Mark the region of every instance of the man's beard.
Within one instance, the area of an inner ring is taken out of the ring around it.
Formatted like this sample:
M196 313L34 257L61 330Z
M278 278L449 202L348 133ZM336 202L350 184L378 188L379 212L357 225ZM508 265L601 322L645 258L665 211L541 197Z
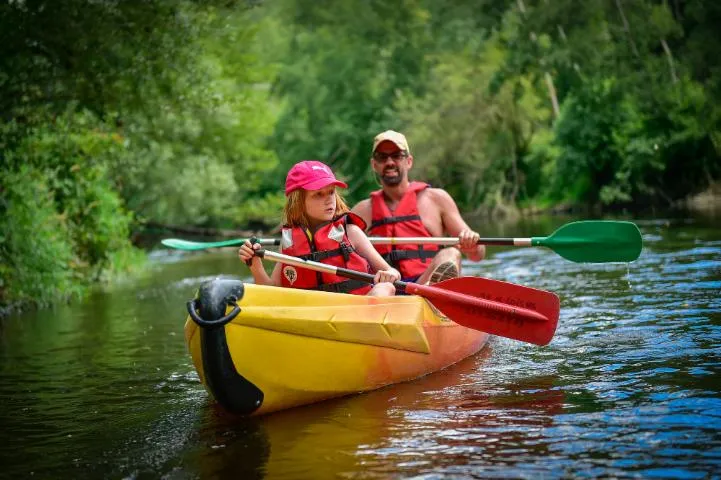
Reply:
M402 172L398 169L398 174L394 176L389 176L382 174L375 173L377 177L381 183L387 186L397 186L402 182L403 178Z

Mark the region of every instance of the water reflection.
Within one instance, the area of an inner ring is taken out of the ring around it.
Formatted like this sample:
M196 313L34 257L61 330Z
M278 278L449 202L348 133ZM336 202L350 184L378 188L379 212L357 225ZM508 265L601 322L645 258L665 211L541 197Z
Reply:
M541 455L546 453L544 444L538 437L543 428L552 425L554 415L564 411L565 393L556 388L557 378L553 376L530 377L514 383L489 385L480 380L484 365L493 352L490 346L477 356L434 375L361 395L334 400L254 419L241 419L210 408L194 442L214 448L204 456L185 456L188 463L197 465L202 476L234 471L252 464L258 466L255 472L263 472L270 478L301 478L352 477L362 472L362 478L384 478L393 472L408 475L422 474L430 465L436 470L445 465L472 465L477 459L498 463L510 455L510 461L518 455L509 451L509 445L524 455Z
M266 431L257 418L234 417L223 411L215 404L208 404L203 410L202 417L186 443L186 448L182 453L182 462L176 467L189 474L194 474L201 478L229 478L260 479L265 477L266 467L271 450L271 445Z
M553 424L553 416L564 410L565 393L554 386L557 380L554 376L527 377L517 382L491 384L483 379L489 358L494 354L491 348L483 354L449 370L437 379L430 379L421 392L409 387L400 387L401 395L408 394L412 398L405 398L389 411L390 428L388 436L373 444L366 445L359 452L364 460L364 466L381 476L393 471L408 475L420 475L428 473L472 473L481 465L498 467L523 457L546 454L546 447L542 439L543 429Z

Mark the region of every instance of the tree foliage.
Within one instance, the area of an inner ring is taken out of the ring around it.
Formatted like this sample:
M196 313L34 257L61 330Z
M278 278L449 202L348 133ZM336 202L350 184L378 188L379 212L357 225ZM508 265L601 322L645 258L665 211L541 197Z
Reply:
M129 238L147 222L217 227L276 226L280 218L283 180L290 165L305 158L326 161L351 184L347 194L352 204L377 186L368 166L372 137L389 128L406 133L416 161L413 176L449 190L463 211L504 213L519 207L551 206L559 203L610 209L648 204L671 205L721 178L721 3L711 0L475 0L362 0L340 2L231 0L218 1L12 0L0 4L0 303L51 300L125 269L137 260Z
M0 3L0 128L2 237L0 303L43 302L82 290L84 286L135 265L138 257L130 245L131 231L148 221L227 225L247 220L236 215L249 213L237 205L245 199L255 199L261 178L275 165L275 153L264 145L275 121L269 99L271 69L257 61L262 48L255 39L258 30L253 11L241 2L133 2L62 0L47 2L20 0ZM53 229L40 228L28 215L36 209ZM25 238L37 229L43 248Z

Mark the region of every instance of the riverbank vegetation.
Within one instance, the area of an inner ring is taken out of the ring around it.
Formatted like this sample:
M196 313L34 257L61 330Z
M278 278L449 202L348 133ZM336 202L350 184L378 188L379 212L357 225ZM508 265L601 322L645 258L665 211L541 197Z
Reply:
M313 2L309 0L132 2L61 0L50 2L11 0L0 7L0 305L47 302L84 291L85 286L131 270L143 260L129 239L146 224L225 228L271 228L279 222L284 174L298 159L323 159L351 184L348 199L356 202L377 187L368 167L371 137L388 127L406 133L416 160L415 176L449 190L464 211L489 214L562 205L611 209L646 205L669 206L706 189L721 177L721 4L713 0L602 0L595 2L528 0L434 0Z

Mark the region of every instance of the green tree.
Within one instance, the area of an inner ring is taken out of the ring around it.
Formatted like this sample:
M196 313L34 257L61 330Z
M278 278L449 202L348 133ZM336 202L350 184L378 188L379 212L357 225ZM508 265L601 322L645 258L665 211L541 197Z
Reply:
M54 2L21 1L0 3L0 145L3 207L9 218L2 223L2 302L39 301L63 296L111 273L121 271L138 260L128 241L135 221L233 224L251 213L237 204L257 190L264 173L275 166L275 154L263 145L274 124L272 108L267 108L272 72L258 61L259 48L255 43L254 11L234 2L145 2L141 5L103 1L61 0ZM43 268L19 239L36 227L21 204L24 191L52 199L39 205L46 218L56 218L64 233L53 236L46 251L64 252ZM45 178L41 188L21 182L12 190L3 182L17 180L29 165L32 176ZM37 288L27 295L29 279L38 280Z

